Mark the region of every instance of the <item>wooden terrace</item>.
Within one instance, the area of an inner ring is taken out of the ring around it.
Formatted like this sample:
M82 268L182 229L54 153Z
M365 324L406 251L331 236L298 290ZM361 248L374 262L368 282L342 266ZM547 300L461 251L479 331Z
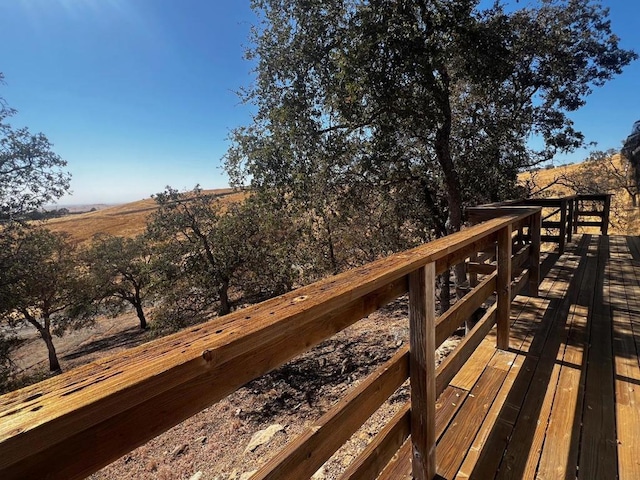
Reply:
M571 197L552 204L491 206L488 219L465 230L206 323L79 368L46 381L0 397L0 479L83 478L246 384L318 344L399 296L409 294L410 346L400 348L393 358L361 382L301 436L293 440L252 477L258 479L309 479L408 378L412 397L347 468L341 479L524 478L639 479L640 467L640 238L572 233L580 214L597 218L580 220L606 227L608 197L587 198ZM435 275L465 261L473 288L444 315L435 317ZM487 311L456 349L435 369L435 349L481 306ZM556 239L564 253L540 254L542 236ZM542 229L545 220L549 229L557 228L557 236ZM583 208L581 201L600 204Z

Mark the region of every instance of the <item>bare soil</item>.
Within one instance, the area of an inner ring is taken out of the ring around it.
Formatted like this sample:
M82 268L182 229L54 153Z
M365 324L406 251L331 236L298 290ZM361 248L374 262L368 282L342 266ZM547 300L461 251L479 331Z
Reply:
M400 347L408 342L408 316L406 299L400 299L363 320L267 375L251 382L222 401L215 404L124 456L90 477L94 479L161 479L238 480L246 478L325 413L352 388L393 355ZM138 329L135 316L129 315L115 319L101 319L93 328L73 333L55 340L63 368L68 369L143 342L148 335ZM361 429L316 473L315 478L335 479L409 398L407 385L399 389ZM29 372L42 367L46 354L43 342L32 336L20 347L16 360ZM275 434L269 442L250 451L245 450L255 433L272 425L280 425L284 428ZM453 337L438 350L440 359L455 347L460 339Z

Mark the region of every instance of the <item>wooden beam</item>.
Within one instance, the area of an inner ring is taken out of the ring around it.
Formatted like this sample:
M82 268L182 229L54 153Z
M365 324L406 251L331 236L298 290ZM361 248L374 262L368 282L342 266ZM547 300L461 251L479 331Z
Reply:
M126 453L229 394L249 381L262 375L370 313L407 290L406 275L433 262L447 262L507 225L524 222L531 214L530 210L522 210L469 228L414 249L394 255L270 300L109 357L0 398L0 478L83 478ZM96 448L95 438L101 438L100 448Z
M409 436L410 432L410 403L406 403L400 410L385 426L350 465L340 478L340 480L367 480L377 478L382 471L397 452Z
M339 400L338 404L283 449L252 476L253 480L275 480L285 478L309 478L342 446L409 376L409 349L405 346L393 358L372 374L347 395Z
M529 260L530 256L530 249L531 247L529 243L523 247L516 253L512 255L512 277L514 271L523 265Z
M603 208L604 215L603 215L601 231L602 235L608 235L609 219L610 215L611 195L606 195L604 202L604 210Z
M489 275L496 271L496 265L491 264L479 263L471 263L471 262L467 264L467 270L468 272L476 274Z
M561 209L560 230L559 235L560 239L559 244L559 253L562 255L564 252L566 242L567 234L566 230L567 226L567 217L568 207L567 200L563 200L561 203Z
M438 395L443 391L480 344L496 322L496 315L497 307L495 303L489 309L482 318L464 338L454 351L449 354L438 367L436 379L436 391Z
M497 347L506 351L509 347L510 313L511 298L512 246L511 240L512 236L511 225L508 225L498 233L498 257L497 280Z
M488 276L475 288L464 297L454 304L452 308L439 317L436 324L436 348L440 346L446 339L454 333L456 329L476 311L488 298L496 290L496 281L497 273L495 272Z
M539 285L541 281L540 253L541 239L541 213L536 213L531 217L529 231L531 236L529 266L530 273L529 280L529 295L532 296L537 297L539 293Z
M436 261L436 276L442 273L453 266L458 264L468 258L476 252L481 251L487 248L491 245L495 244L498 235L494 232L474 242L469 244L462 248L459 248L445 256L444 256Z
M418 480L432 480L436 472L435 402L437 398L436 389L435 366L436 333L435 324L435 264L430 264L409 274L410 361L411 395L411 421L412 465L413 479Z
M193 333L213 328L216 333L236 336L236 342L244 339L229 323L197 326L186 332L161 339L160 345L169 340L167 349L161 349L168 356L174 352L186 357L185 350L196 348L195 359L172 370L158 372L157 377L146 377L163 360L168 370L170 364L166 357L153 355L153 344L147 344L54 378L49 382L57 385L63 380L63 385L51 391L58 399L47 399L48 381L1 397L0 410L4 412L0 430L14 428L17 433L25 420L38 413L47 417L74 406L68 414L55 420L42 421L19 434L10 435L0 445L0 479L42 478L59 479L83 478L231 393L252 379L259 377L355 322L407 291L407 279L402 279L363 297L354 300L336 311L325 313L323 323L299 317L297 324L287 327L283 319L256 332L254 345L245 345L241 353L229 361L217 363L215 350L202 349L193 338ZM244 321L245 331L296 305L293 300L276 308L271 301L265 302L268 307L262 315L250 315L258 309L251 307L240 312L254 322ZM109 385L109 379L125 382L128 375L138 375L138 383L147 386L145 393L102 391L97 387ZM103 375L85 377L85 373L98 366L103 366ZM87 402L87 393L95 397L83 409L78 406L81 398ZM178 338L191 338L191 344L178 342ZM92 422L81 430L78 422ZM95 448L95 438L101 438L100 448ZM198 370L196 377L187 367Z

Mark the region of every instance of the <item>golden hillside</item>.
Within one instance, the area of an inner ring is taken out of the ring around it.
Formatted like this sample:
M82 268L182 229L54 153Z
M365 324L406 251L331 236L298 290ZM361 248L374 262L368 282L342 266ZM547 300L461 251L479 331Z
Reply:
M576 181L583 184L600 185L599 193L613 193L611 209L611 223L610 234L625 235L640 235L640 210L632 206L631 196L622 186L628 171L628 164L618 153L611 157L596 161L590 161L532 172L520 173L519 180L524 184L528 182L534 185L533 192L542 190L541 196L560 196L576 194L576 191L569 186ZM631 182L630 178L627 183Z
M115 206L96 211L77 214L49 220L46 225L51 230L55 232L65 232L71 235L72 239L81 242L89 241L96 233L103 233L118 236L132 237L141 233L145 230L148 216L156 210L157 206L154 199L149 198L143 200ZM218 196L225 202L241 201L247 194L243 192L238 192L232 189L205 190L204 192Z

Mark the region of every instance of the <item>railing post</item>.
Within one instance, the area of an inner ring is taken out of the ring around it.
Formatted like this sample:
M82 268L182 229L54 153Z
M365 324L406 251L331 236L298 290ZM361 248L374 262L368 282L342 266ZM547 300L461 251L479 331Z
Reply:
M540 263L541 226L541 211L539 211L530 217L529 235L531 240L529 262L529 295L537 297L540 281L541 274Z
M559 252L561 256L564 252L567 235L567 200L561 200L560 205L560 212L561 216L560 220L559 243Z
M568 202L568 214L567 237L567 242L571 243L572 239L573 228L574 218L574 210L575 198L571 198Z
M498 254L497 277L497 347L506 351L509 347L510 321L511 291L511 278L512 238L512 225L510 224L498 232Z
M606 236L608 234L609 218L610 214L611 194L605 194L604 203L602 223L601 232L603 233L601 234Z
M436 445L435 412L436 399L435 353L435 263L431 263L409 274L409 299L411 410L412 471L414 480L432 480L436 473Z

